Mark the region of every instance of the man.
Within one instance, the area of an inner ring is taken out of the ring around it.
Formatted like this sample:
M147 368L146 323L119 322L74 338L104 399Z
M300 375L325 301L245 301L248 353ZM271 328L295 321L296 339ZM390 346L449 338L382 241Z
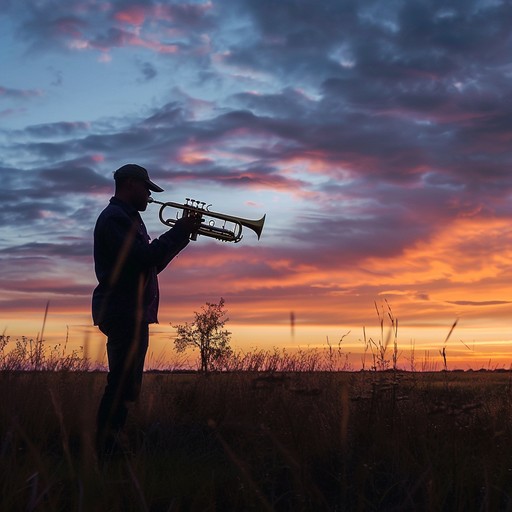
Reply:
M149 332L148 325L157 322L159 295L157 276L189 242L190 235L197 230L201 220L196 217L184 217L178 220L172 228L151 242L139 212L146 210L150 193L164 190L150 180L147 170L139 165L127 164L114 171L115 195L110 199L110 203L98 217L94 232L94 254L95 268L98 284L93 293L92 302L93 321L107 337L107 351L109 370L107 382L97 415L97 445L100 452L114 449L127 417L127 403L136 400L140 391L144 362L148 346Z

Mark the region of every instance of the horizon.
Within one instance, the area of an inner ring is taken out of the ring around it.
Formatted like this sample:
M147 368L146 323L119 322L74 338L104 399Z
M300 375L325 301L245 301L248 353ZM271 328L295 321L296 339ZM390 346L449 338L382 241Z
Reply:
M331 326L299 326L300 337L296 337L296 325L260 326L256 333L251 335L252 326L226 325L231 334L231 347L236 355L248 355L259 353L279 353L281 358L286 354L297 362L307 353L316 353L320 362L329 363L326 355L331 347L337 371L373 371L392 370L395 333L397 345L397 363L395 368L399 371L432 372L445 371L442 350L446 350L446 370L451 371L480 371L512 370L508 357L509 352L507 348L498 351L501 345L509 345L508 341L473 341L468 344L460 338L460 331L466 334L474 333L474 328L460 328L458 319L450 326L440 326L428 329L426 338L403 338L416 331L406 327L403 335L398 319L394 318L394 324L384 321L382 328L378 316L374 325L361 328L360 333L349 330L337 337L338 329ZM106 338L95 326L87 325L59 328L52 319L51 306L48 302L47 309L33 326L38 328L35 335L13 334L4 328L2 335L9 338L7 354L16 342L24 338L35 342L42 341L48 354L52 348L67 356L74 351L93 367L106 367ZM144 370L194 370L199 363L199 351L189 348L185 354L176 353L173 341L176 333L174 325L150 324L151 339ZM385 367L374 368L373 364L379 359L378 348L386 344ZM245 343L237 344L237 336L241 336ZM185 322L193 321L192 314ZM268 336L265 341L257 337ZM322 371L327 368L319 367Z
M0 331L13 338L38 336L46 304L50 304L44 335L49 343L63 341L69 329L71 344L105 348L103 337L91 324L90 299L95 283L91 240L95 221L113 193L112 172L127 162L146 166L152 180L166 189L154 199L184 203L186 196L212 204L211 211L252 219L267 217L260 240L246 228L238 245L197 237L160 276L160 324L152 326L151 350L158 354L171 343L172 325L188 322L205 303L225 298L233 346L245 350L273 347L291 349L325 346L327 337L334 346L349 331L342 344L357 364L364 328L375 340L381 335L376 307L385 317L388 306L398 323L398 344L405 357L413 344L417 354L429 352L442 368L441 350L453 323L459 321L446 345L449 368L511 367L512 359L510 276L512 268L512 164L510 102L511 82L509 10L506 3L483 0L423 3L335 1L297 3L246 0L98 2L94 0L43 0L31 5L5 0L0 15L1 66L0 81L0 175L3 181L0 238ZM150 205L142 215L153 239L166 229L158 220L158 205Z

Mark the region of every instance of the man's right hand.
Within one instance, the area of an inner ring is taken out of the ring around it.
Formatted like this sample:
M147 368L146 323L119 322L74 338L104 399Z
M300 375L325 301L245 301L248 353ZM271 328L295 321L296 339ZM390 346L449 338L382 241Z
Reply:
M190 235L196 234L200 227L203 220L202 216L190 215L192 216L186 216L182 217L176 221L175 226L183 230L187 231Z

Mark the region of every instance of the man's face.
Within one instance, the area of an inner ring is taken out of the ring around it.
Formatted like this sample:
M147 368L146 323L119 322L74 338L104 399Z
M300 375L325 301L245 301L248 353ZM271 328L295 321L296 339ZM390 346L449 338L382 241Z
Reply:
M139 211L145 211L148 203L148 199L150 195L150 191L148 186L145 181L138 179L132 179L130 185L131 191L132 205Z

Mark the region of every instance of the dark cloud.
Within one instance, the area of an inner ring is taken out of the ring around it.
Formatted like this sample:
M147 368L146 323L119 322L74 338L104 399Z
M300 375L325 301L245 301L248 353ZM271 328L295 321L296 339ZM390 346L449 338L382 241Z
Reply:
M112 186L111 180L95 172L90 166L91 161L86 158L61 162L52 166L45 166L35 169L0 168L2 178L4 186L0 192L0 199L4 207L0 210L0 222L5 225L9 225L12 229L29 225L33 226L51 224L51 221L45 220L49 211L64 218L71 218L78 208L77 205L87 204L87 198L83 195L101 193L106 194L110 193Z
M248 9L251 14L253 33L251 38L231 47L230 59L243 62L249 59L249 64L261 68L274 67L274 71L290 73L294 77L301 73L313 81L320 75L310 73L314 69L324 75L333 73L336 62L339 73L375 78L379 85L391 80L395 86L399 80L417 82L421 79L443 76L447 73L474 67L476 62L464 58L469 56L483 62L490 58L494 61L506 58L511 23L509 6L506 2L493 4L481 1L421 2L386 2L385 6L377 1L360 3L352 0L324 2L320 5L315 1L298 3L291 0L284 0L277 5L270 0L249 0L241 6L241 2L223 2L233 8L233 3L239 4L238 15ZM370 87L376 85L370 82L359 85Z
M61 3L52 0L39 3L33 3L21 5L14 7L15 14L18 14L19 28L19 33L25 40L28 46L29 51L35 53L39 53L48 48L59 49L65 49L68 42L82 37L89 24L85 17L81 17L75 14L72 5L69 5L69 9L62 9L63 5Z
M73 122L64 121L53 123L28 126L25 131L29 135L33 137L46 138L67 137L76 136L82 133L86 133L86 131L90 129L90 124L85 122Z
M509 304L512 302L508 301L495 300L485 301L473 301L461 300L459 301L448 301L449 304L452 304L464 306L491 306L498 305Z
M258 94L247 92L235 94L233 99L246 108L260 115L270 115L274 117L289 119L301 119L305 117L309 117L310 113L315 110L315 102L296 89L291 87L287 87L278 94Z
M116 27L110 27L106 32L98 34L90 40L88 44L93 48L98 50L107 51L113 48L117 48L131 45L134 40L135 36L132 31Z
M143 80L146 82L154 79L158 74L158 72L155 66L150 62L146 61L139 64L140 70L143 76Z
M42 184L45 184L44 188L49 192L66 193L81 193L93 191L104 191L107 187L111 188L111 180L104 177L80 161L69 161L53 167L45 168L41 169L38 174Z
M43 91L35 89L23 89L9 88L0 86L0 99L4 98L5 99L9 99L22 100L29 99L42 96L44 94Z
M295 240L294 245L299 251L301 261L317 266L328 268L344 267L356 264L363 259L374 257L386 259L399 256L404 250L420 240L428 239L435 228L426 223L412 223L399 211L386 210L382 209L380 214L353 215L334 212L330 215L316 215L297 219L298 230L291 230L286 236Z
M255 188L275 190L281 190L285 192L295 191L299 191L307 187L307 183L304 181L288 178L279 174L278 169L272 168L266 168L262 166L250 166L245 170L234 170L213 165L213 163L206 163L202 165L188 165L186 170L177 169L173 169L172 173L173 181L178 181L182 180L192 182L209 182L225 186L229 186L245 188ZM155 169L151 174L157 177L166 178L169 174L169 170L163 170Z
M53 76L53 81L52 79L51 85L55 87L59 87L63 85L63 71L60 70L53 67L54 66L49 66L48 69L49 73Z
M85 256L90 258L92 251L92 241L77 240L74 244L68 243L31 242L20 245L15 245L8 248L0 249L0 253L3 257L7 257L20 258L32 258L38 255L43 255L47 257L68 258L73 257L81 257Z
M176 101L172 101L155 110L147 117L141 121L140 125L145 129L162 129L180 126L190 117L186 109L182 103Z

